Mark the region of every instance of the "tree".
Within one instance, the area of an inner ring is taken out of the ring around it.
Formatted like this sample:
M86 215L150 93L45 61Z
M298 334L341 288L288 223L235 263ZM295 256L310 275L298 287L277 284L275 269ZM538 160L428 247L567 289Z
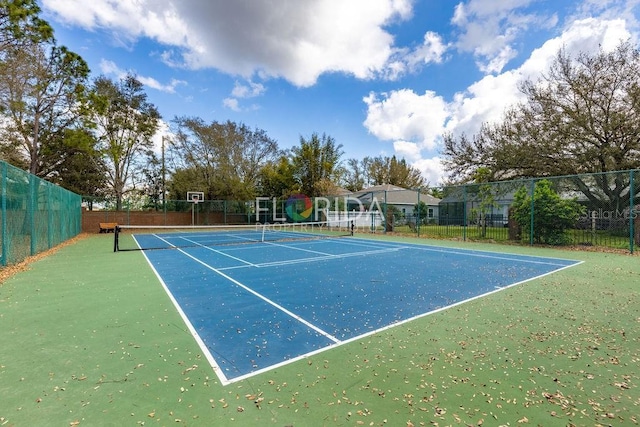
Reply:
M388 183L397 186L407 188L419 188L425 186L426 183L419 170L407 164L405 158L398 160L394 154L389 161L389 179Z
M101 155L96 149L95 138L88 129L66 129L56 143L48 144L43 151L43 158L58 159L54 174L48 180L78 194L86 196L91 210L93 200L100 200L104 198L107 185L107 180L105 172L106 168Z
M23 44L28 44L44 42L53 42L53 30L49 24L38 16L41 10L36 0L0 0L0 60L3 60L4 55L9 48L20 48Z
M191 176L196 180L188 191L200 188L209 199L248 200L257 197L263 167L278 158L281 154L276 141L272 139L262 129L251 129L247 126L229 121L223 123L213 122L208 124L199 118L176 118L174 122L176 130L171 149L171 155L176 163L176 169L184 171L190 170L194 172L187 174L183 173L182 177Z
M163 197L164 186L163 183L163 175L162 160L152 151L147 158L147 164L140 170L144 178L142 183L141 194L146 198L147 204L143 207L157 210L161 209L161 203L164 202Z
M416 224L425 224L428 220L428 215L429 207L424 201L420 201L414 205L413 212L415 219Z
M169 182L167 184L168 193L169 200L186 200L187 192L192 191L198 191L206 189L206 183L203 179L202 169L198 168L178 168L172 172ZM210 199L210 197L206 191L202 191L205 193L205 198Z
M157 132L160 115L155 106L147 101L147 96L141 83L132 75L127 75L118 82L114 82L105 77L99 77L95 80L90 97L93 117L96 127L95 131L100 148L108 167L107 172L109 186L116 203L116 209L121 211L122 207L123 196L128 192L136 189L135 173L141 168L141 163L153 148L152 136Z
M302 137L300 139L300 145L292 148L292 162L294 169L294 176L299 186L301 192L310 197L326 196L325 192L329 186L327 182L334 183L339 182L342 172L340 159L342 155L342 145L337 144L333 138L325 134L321 136L314 132L308 140Z
M269 162L262 168L260 176L259 195L271 198L276 197L276 198L287 197L300 191L294 177L294 170L293 165L289 157L288 153L283 153L277 160Z
M490 170L484 167L480 167L475 172L474 180L478 185L468 186L469 190L468 191L478 199L478 206L473 213L477 218L477 224L480 229L480 237L486 237L486 233L489 220L488 216L489 216L492 209L498 206L494 192L500 188L500 187L489 182L490 176Z
M9 160L19 161L27 167L30 173L49 179L56 174L58 166L64 161L65 157L46 156L48 146L64 143L63 137L67 129L82 127L85 85L89 74L89 69L85 61L78 55L63 47L24 42L19 48L12 46L7 50L4 61L0 62L0 109L4 114L6 122L2 129L3 153L14 153L8 156Z
M419 170L407 164L405 159L398 160L395 155L391 157L385 156L372 157L365 157L362 162L362 168L366 170L367 185L378 185L389 184L409 189L420 188L427 185Z
M357 159L353 158L349 158L347 161L347 166L345 169L344 183L344 187L348 190L354 192L362 190L364 187L366 178L366 174L365 167L362 162Z
M523 185L515 194L512 206L512 214L515 221L523 230L528 231L533 223L533 239L539 243L557 245L565 243L565 230L573 226L584 210L584 207L578 204L575 199L563 200L552 187L551 182L547 180L542 180L535 183L533 198L533 218L531 211L532 202L530 190Z
M575 186L593 202L608 201L615 209L629 205L629 183L618 176L609 175L605 172L639 168L640 161L640 52L629 42L624 42L611 52L600 51L596 54L579 53L575 58L561 49L548 71L537 81L527 80L520 85L527 102L512 107L500 123L483 125L479 133L470 138L464 135L457 138L450 134L444 136L444 166L450 175L460 176L462 181L469 181L477 168L484 167L490 169L492 180L525 177L540 177L572 174L600 173L595 188L580 177L574 177Z

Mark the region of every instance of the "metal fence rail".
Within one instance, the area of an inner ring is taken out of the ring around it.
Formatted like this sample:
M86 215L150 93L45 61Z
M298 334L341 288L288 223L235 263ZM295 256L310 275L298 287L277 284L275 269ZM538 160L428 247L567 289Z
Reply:
M205 200L196 204L187 201L169 201L146 211L131 208L118 212L104 210L97 212L85 212L85 227L87 231L96 230L96 221L116 221L122 224L137 225L239 224L312 221L353 221L357 232L408 234L423 237L468 240L481 240L527 244L594 246L634 251L640 240L640 170L469 184L464 185L417 189L405 189L389 185L382 185L351 193L312 198L300 194L280 199L261 197L247 201Z
M39 178L0 160L0 187L2 195L0 206L0 265L4 266L19 262L30 256L51 248L79 234L81 230L81 196Z
M431 200L427 210L417 208L420 199L425 200L425 195L415 190L416 209L411 210L405 205L400 212L397 204L387 202L394 199L394 191L377 192L373 197L378 199L385 212L384 218L393 223L387 230L437 238L456 238L464 240L490 240L498 242L508 241L531 244L594 246L628 250L633 253L640 240L640 170L632 170L607 173L577 175L486 183L477 183L431 189L431 193L439 195L437 201ZM542 186L548 191L543 195Z

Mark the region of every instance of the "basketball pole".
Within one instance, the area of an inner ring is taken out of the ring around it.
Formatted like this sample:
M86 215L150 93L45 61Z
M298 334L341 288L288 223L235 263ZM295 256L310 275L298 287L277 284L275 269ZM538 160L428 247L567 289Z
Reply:
M196 205L200 202L204 201L204 193L202 192L188 191L187 194L187 202L192 203L191 214L192 212L192 224L190 225L194 226L195 224L195 205Z
M195 207L197 204L199 200L195 195L192 199L192 207L191 211L192 215L192 224L190 225L194 226L195 224Z

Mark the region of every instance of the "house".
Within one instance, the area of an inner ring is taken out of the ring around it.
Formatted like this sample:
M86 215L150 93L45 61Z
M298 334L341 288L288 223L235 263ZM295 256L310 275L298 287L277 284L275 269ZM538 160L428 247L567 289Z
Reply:
M367 188L353 193L352 198L357 199L363 208L370 211L392 208L395 214L396 219L401 220L415 217L415 206L420 202L426 203L427 209L427 221L437 221L439 214L439 204L440 200L423 191L406 189L401 187L389 184L385 184Z
M446 187L445 192L445 197L439 201L439 225L465 225L476 224L481 214L488 221L487 225L497 227L507 226L508 220L509 208L513 202L517 188L495 185L484 188L480 185L468 185L456 187Z

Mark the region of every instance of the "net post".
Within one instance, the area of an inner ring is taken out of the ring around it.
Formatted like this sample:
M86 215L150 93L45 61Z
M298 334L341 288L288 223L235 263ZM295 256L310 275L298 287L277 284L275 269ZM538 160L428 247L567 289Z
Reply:
M113 251L116 252L118 252L119 248L119 240L120 226L116 224L115 228L114 229L114 247Z

